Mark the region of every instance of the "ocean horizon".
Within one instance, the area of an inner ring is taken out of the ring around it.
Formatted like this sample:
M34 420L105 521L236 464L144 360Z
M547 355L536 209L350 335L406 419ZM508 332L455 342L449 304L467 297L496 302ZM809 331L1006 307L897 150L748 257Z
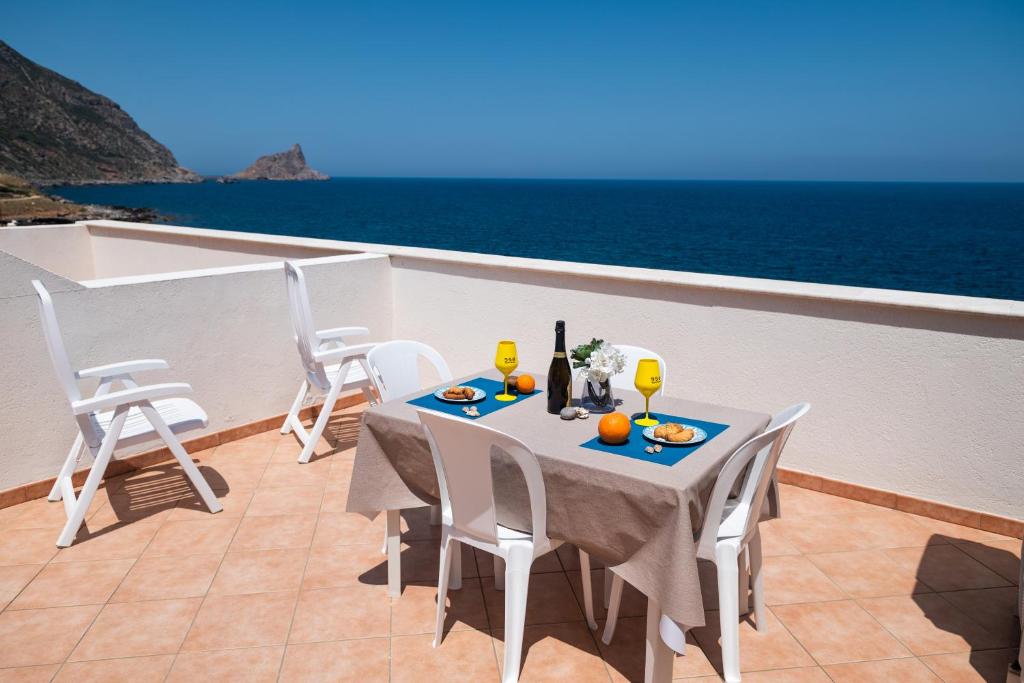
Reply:
M169 223L208 228L446 249L504 255L831 284L1024 300L1024 277L1019 272L1024 246L1024 183L796 181L491 179L451 178L334 178L321 182L249 181L230 183L63 186L51 191L72 201L154 209Z

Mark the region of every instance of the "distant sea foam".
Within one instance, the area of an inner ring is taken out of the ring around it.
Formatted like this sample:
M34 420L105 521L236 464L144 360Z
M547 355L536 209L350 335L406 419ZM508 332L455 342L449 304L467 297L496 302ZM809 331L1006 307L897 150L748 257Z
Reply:
M74 201L155 208L172 223L200 227L428 247L519 256L789 280L1024 300L1024 184L757 182L414 179L345 179L322 182L249 182L230 184L93 186L57 188L56 192Z

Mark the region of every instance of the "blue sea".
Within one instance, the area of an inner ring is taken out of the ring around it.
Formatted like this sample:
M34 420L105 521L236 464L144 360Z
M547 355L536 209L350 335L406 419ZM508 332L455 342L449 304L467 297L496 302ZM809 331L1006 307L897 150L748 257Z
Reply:
M55 192L74 201L157 209L169 223L200 227L428 247L518 256L857 286L1024 300L1024 184L529 180L432 179L343 179L320 182L246 182L231 184L90 186L56 188Z

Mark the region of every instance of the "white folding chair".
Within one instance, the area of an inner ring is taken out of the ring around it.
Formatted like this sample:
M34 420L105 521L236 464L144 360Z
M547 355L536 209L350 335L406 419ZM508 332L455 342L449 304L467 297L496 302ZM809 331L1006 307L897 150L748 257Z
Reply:
M440 645L445 614L445 604L452 558L461 554L460 544L464 543L500 558L504 566L505 612L505 649L502 681L506 683L517 681L519 676L530 572L533 561L560 544L548 538L546 528L546 490L536 455L522 442L494 429L459 418L427 410L417 410L431 450L440 488L442 528L434 648ZM525 532L505 527L497 523L491 465L492 455L507 454L520 470L526 483L530 507L531 531Z
M40 318L48 351L58 379L70 403L71 410L79 426L79 432L48 496L51 502L62 501L68 519L58 538L57 547L67 547L72 544L116 448L135 444L158 437L163 440L178 461L200 497L212 514L221 511L222 507L206 481L177 439L176 433L207 427L207 415L194 401L183 397L192 394L191 386L184 383L168 383L139 386L131 374L136 372L169 368L164 360L139 360L100 366L73 371L66 352L50 294L38 280L32 280L39 302ZM76 498L72 477L86 448L92 456L93 464L80 493ZM92 397L83 399L77 380L99 378L99 386ZM114 383L119 383L123 388L115 390Z
M717 479L705 511L705 517L697 542L697 557L714 563L717 569L723 667L726 682L740 681L739 662L739 633L738 626L741 604L747 600L747 581L741 579L741 560L744 570L749 563L749 585L753 598L755 622L759 632L765 628L763 582L761 574L762 554L758 524L775 468L796 421L810 410L809 403L799 403L779 413L762 434L753 437L735 451L726 462ZM614 634L624 580L616 574L613 580L611 602L602 641L609 645ZM743 477L738 498L729 497L741 475Z
M366 354L374 344L346 345L344 338L369 334L366 327L340 327L315 331L304 275L301 268L292 262L285 262L284 267L291 319L295 339L306 378L302 383L281 429L282 434L294 432L303 447L298 459L298 463L308 463L330 418L341 390L360 388L372 406L376 400L370 389L371 384L366 363ZM305 398L311 394L325 395L324 404L311 430L307 432L299 417Z

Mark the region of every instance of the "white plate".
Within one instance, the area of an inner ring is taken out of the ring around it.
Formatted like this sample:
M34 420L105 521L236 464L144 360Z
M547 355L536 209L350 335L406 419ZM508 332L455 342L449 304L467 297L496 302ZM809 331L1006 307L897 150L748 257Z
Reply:
M650 441L664 445L671 446L684 446L693 445L702 442L707 439L707 434L703 429L690 425L684 424L680 424L681 427L691 429L695 432L691 440L684 442L674 442L654 437L654 430L660 425L648 426L643 431L643 437Z
M475 387L472 387L476 393L472 399L453 399L444 397L444 393L449 387L443 387L435 391L434 395L438 400L449 403L462 404L475 403L483 400L487 395L486 391Z

